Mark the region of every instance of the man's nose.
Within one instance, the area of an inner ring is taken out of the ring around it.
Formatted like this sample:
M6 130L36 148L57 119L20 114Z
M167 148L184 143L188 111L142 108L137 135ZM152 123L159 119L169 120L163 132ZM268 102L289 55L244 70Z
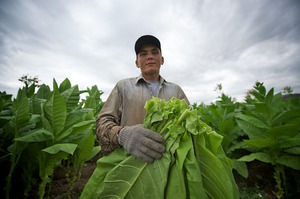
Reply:
M153 57L152 53L149 53L147 59L150 60L148 59L153 59Z

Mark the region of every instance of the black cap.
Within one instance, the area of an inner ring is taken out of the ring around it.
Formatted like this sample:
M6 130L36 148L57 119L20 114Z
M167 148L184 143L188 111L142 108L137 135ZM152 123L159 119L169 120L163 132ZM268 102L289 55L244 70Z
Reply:
M138 54L143 45L148 44L153 44L158 47L161 52L161 45L159 40L155 37L151 35L145 35L143 36L142 36L136 41L135 46L135 50L136 54Z

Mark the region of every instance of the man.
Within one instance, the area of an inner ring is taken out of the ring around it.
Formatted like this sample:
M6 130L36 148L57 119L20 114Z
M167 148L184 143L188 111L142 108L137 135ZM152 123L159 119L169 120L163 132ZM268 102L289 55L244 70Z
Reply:
M164 58L162 55L160 42L156 37L149 35L144 35L137 40L135 44L136 60L135 62L137 67L141 69L141 74L137 77L125 79L118 82L110 94L96 121L96 133L101 145L102 155L107 155L117 148L122 147L127 151L138 158L146 162L151 162L162 157L162 153L165 152L165 148L163 144L163 137L157 133L147 129L143 128L143 123L146 112L144 108L146 102L154 96L167 100L169 100L173 97L184 99L189 103L188 99L182 90L178 85L168 82L164 78L160 76L160 68L164 63Z

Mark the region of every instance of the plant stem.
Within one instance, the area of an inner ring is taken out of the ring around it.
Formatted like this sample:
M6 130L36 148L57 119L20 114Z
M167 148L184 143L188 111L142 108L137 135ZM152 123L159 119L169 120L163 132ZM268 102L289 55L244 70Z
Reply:
M20 153L19 155L17 151L18 146L18 142L16 140L14 143L14 146L12 154L10 161L11 161L11 164L9 173L7 177L7 181L5 189L6 191L6 199L8 199L10 194L11 184L12 175L17 164L20 157ZM15 138L18 138L19 134L19 132L15 126Z
M190 114L190 110L188 109L186 109L181 115L178 120L177 119L176 125L180 125L186 117Z
M281 178L281 169L280 165L277 165L273 168L275 169L274 174L274 178L277 184L276 185L277 190L276 195L277 198L280 199L283 197L283 193L284 193L283 189L281 185L282 185Z
M177 121L176 121L175 125L179 125L185 120L183 119L187 119L185 118L190 114L190 110L186 109L181 115ZM170 131L168 131L168 133L164 136L164 140L166 140L170 135ZM170 120L165 126L162 131L170 125L169 123L174 121L172 120Z
M40 199L43 199L44 198L45 190L47 182L48 176L46 173L43 177L42 181L39 188L39 193L38 194Z

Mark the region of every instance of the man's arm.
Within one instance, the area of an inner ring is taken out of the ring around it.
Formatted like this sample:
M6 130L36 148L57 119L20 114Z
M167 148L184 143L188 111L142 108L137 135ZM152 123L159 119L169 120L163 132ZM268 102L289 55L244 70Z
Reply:
M107 100L104 105L96 121L96 133L98 140L99 138L101 149L101 156L105 156L109 154L114 150L120 147L117 135L122 128L124 127L120 126L121 106L121 101L119 93L117 86L115 86Z

